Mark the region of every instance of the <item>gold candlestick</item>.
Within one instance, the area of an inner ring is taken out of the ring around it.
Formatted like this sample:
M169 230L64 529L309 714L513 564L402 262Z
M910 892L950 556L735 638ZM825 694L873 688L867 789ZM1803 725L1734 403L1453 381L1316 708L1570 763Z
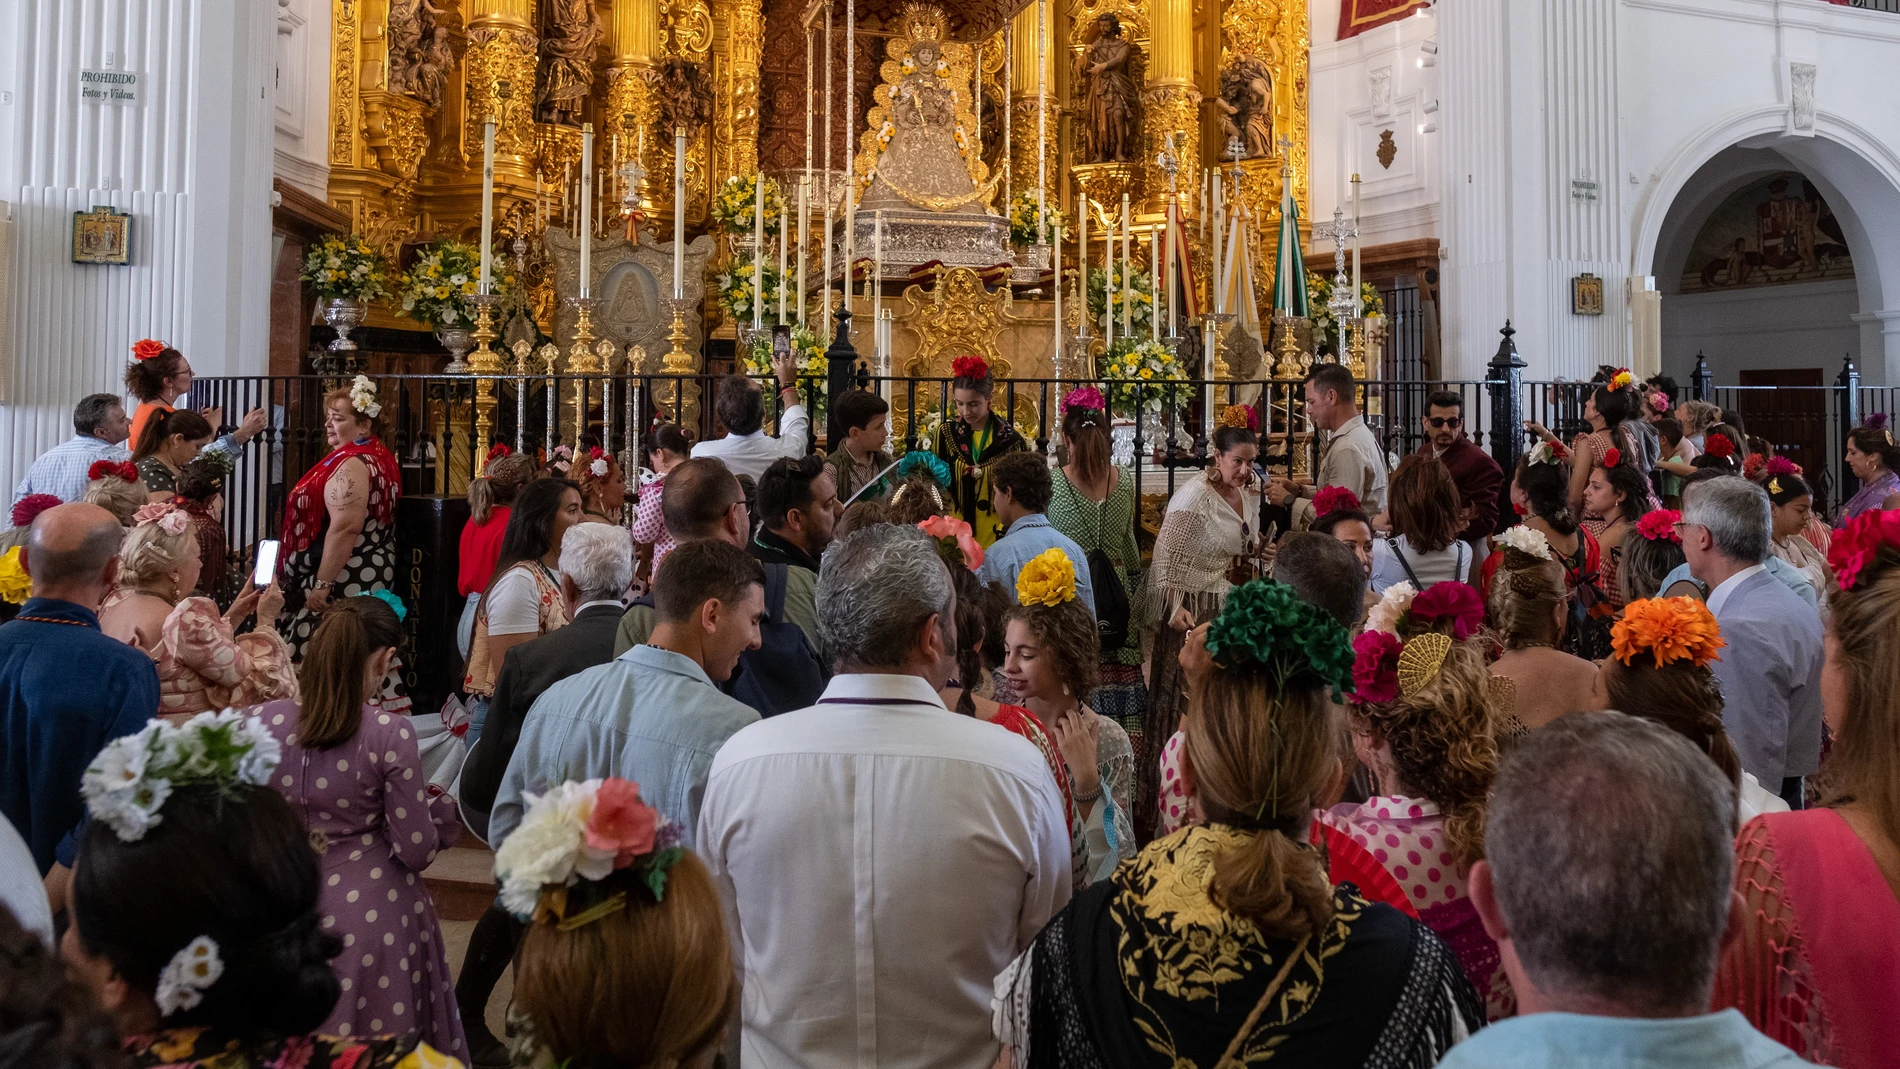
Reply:
M471 335L478 345L469 355L466 370L476 376L474 401L477 450L477 476L485 471L487 453L492 426L492 415L497 402L494 376L504 370L501 358L490 346L498 336L493 326L493 307L499 299L496 294L474 294L469 300L476 306L475 328Z
M577 315L574 340L567 353L566 370L576 377L570 386L574 416L575 438L577 449L580 438L587 430L587 384L579 376L598 374L603 370L605 360L612 356L612 342L603 339L599 347L594 346L595 337L592 330L591 315L595 300L590 297L566 298L570 306L575 308Z
M1347 365L1355 380L1363 382L1367 376L1367 340L1366 335L1368 320L1363 318L1356 318L1348 321L1351 328Z
M1300 350L1295 335L1296 328L1303 320L1298 317L1280 317L1275 320L1281 331L1281 339L1278 362L1274 369L1275 377L1284 380L1301 380L1304 376L1304 353Z

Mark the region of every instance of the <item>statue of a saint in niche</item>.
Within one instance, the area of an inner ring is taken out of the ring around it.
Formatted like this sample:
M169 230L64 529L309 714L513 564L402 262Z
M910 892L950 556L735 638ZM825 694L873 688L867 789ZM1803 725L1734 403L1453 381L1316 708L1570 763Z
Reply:
M875 178L860 205L860 210L875 210L881 207L914 207L941 212L964 210L980 212L983 192L972 177L965 147L969 140L957 120L957 102L939 40L925 37L910 42L908 54L899 61L903 75L891 89L889 129L889 138L877 160Z
M1139 151L1139 97L1141 54L1136 46L1124 38L1120 19L1112 13L1105 13L1098 18L1086 49L1078 58L1074 78L1082 102L1078 144L1084 163L1131 162Z
M536 118L543 122L579 125L585 103L593 88L595 62L603 30L592 0L541 0L541 39L536 95Z
M1223 143L1239 138L1243 145L1243 158L1251 159L1271 156L1274 150L1272 118L1272 76L1265 64L1255 59L1241 59L1221 73L1221 89L1214 101L1222 127Z

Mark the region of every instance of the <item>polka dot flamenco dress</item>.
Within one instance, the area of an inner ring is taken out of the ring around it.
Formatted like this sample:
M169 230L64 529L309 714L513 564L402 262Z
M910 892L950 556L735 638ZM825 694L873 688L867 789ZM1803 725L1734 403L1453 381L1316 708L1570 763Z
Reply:
M303 749L297 741L298 706L281 700L254 710L283 745L283 758L271 784L301 811L322 864L321 926L344 942L344 952L332 962L343 993L320 1032L339 1035L416 1034L439 1051L465 1059L466 1045L436 912L421 875L440 850L453 844L461 829L454 799L430 786L420 766L416 739L407 719L367 704L356 736L328 750Z

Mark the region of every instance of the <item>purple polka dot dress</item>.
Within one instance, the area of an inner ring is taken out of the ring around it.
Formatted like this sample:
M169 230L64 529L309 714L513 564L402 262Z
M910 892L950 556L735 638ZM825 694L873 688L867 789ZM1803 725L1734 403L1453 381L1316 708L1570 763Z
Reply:
M340 1036L418 1033L422 1040L445 1054L464 1058L466 1046L435 908L421 875L441 849L451 846L461 831L454 799L431 788L421 770L416 739L407 718L367 705L356 736L329 750L306 750L297 744L298 705L280 700L253 709L283 745L283 756L272 785L301 811L322 861L322 926L344 942L344 952L331 963L342 986L342 997L319 1031Z

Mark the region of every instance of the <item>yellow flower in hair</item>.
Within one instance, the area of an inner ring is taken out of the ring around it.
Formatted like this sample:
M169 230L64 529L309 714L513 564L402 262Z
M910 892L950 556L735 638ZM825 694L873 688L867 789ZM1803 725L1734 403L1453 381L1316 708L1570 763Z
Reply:
M1055 606L1074 600L1076 596L1076 569L1065 552L1058 548L1051 548L1036 556L1022 568L1017 577L1017 595L1019 603L1026 606L1036 605Z
M0 557L0 599L16 605L23 604L31 595L31 580L20 563L21 549L15 546Z

